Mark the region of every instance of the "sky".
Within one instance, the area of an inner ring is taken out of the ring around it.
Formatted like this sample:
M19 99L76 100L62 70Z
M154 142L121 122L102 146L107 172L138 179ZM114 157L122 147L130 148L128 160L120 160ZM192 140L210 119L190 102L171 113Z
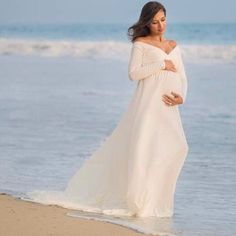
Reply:
M149 1L133 0L95 0L91 1L81 0L0 0L0 24L10 24L14 23L33 24L45 24L49 23L54 24L81 23L115 23L130 24L137 21L143 5ZM236 22L236 13L235 15L236 4L236 0L226 0L222 1L218 0L199 0L195 1L187 0L164 0L160 2L167 8L167 20L172 23L205 23Z

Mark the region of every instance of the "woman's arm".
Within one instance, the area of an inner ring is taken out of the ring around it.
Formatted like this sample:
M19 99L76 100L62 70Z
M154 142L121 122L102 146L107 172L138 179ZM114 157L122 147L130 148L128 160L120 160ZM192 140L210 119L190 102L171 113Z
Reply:
M183 103L184 103L186 99L188 85L187 78L183 62L182 53L181 55L181 51L179 48L178 52L179 50L178 54L179 52L179 62L178 69L177 69L181 76L182 84L182 89L183 95L182 93Z
M152 63L145 65L142 64L143 50L143 49L140 45L134 44L133 45L131 55L129 63L129 79L132 80L139 80L144 79L154 74L159 72L160 70L165 68L165 64L164 60L162 60Z

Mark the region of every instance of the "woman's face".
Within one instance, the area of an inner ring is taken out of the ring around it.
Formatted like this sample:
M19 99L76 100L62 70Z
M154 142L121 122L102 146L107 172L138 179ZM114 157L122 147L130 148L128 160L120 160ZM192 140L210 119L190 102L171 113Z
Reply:
M150 32L151 34L156 35L160 35L164 34L164 33L166 29L166 18L163 10L161 10L157 12L153 18L149 26Z

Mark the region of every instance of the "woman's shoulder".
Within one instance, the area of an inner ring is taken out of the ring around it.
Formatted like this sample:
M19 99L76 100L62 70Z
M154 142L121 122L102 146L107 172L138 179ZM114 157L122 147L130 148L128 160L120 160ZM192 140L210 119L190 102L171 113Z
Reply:
M134 44L136 42L140 42L147 43L147 41L146 37L145 37L139 36L141 37L137 37L134 41Z
M144 37L140 37L136 38L133 42L133 46L143 48L145 45L146 44L148 43L146 38Z
M138 50L144 51L145 49L145 47L147 43L146 39L143 38L145 37L139 37L137 38L132 42L133 48L140 49Z

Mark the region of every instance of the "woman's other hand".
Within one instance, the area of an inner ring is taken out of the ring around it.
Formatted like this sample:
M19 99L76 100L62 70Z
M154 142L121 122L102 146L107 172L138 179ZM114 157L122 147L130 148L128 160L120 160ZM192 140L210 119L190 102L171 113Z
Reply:
M171 94L174 96L172 96L165 94L161 97L163 97L162 101L167 105L170 106L178 105L183 103L183 99L179 94L175 93L172 90Z
M165 62L165 66L164 70L167 70L175 72L177 71L174 64L171 60L164 60Z

